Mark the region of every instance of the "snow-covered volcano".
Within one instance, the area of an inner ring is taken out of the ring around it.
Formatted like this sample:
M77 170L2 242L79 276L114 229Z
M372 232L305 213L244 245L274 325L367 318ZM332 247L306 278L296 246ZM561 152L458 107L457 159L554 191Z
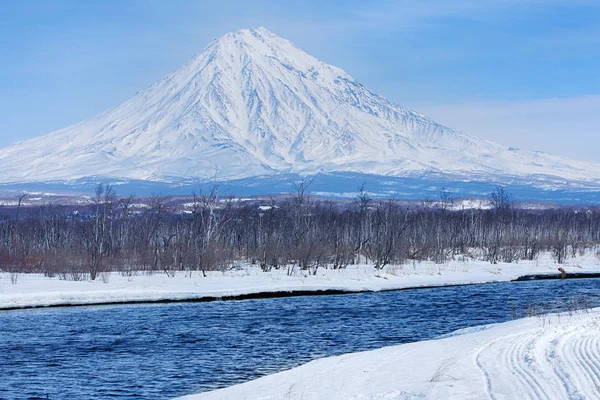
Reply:
M457 180L498 181L526 181L540 186L567 182L585 187L600 185L600 164L573 161L539 152L512 149L449 129L413 111L403 108L372 92L341 69L321 62L263 27L230 33L215 41L184 65L117 107L69 127L0 149L0 183L73 180L92 176L174 183L192 178L229 180L289 173L303 175L343 172L399 177L444 176Z

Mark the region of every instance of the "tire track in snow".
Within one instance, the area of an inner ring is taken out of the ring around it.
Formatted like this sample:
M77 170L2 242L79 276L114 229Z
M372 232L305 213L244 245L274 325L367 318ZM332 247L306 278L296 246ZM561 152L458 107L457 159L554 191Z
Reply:
M510 398L529 399L556 399L560 398L577 399L600 399L600 343L596 324L574 329L554 328L541 330L534 334L529 333L505 338L490 343L482 348L475 356L476 365L485 377L487 386L486 394L492 399L506 399Z
M570 379L569 393L571 399L600 399L600 392L597 387L600 382L600 371L596 362L590 360L592 352L592 348L590 332L586 331L579 331L575 330L565 337L561 344L557 348L557 359L558 368L562 367L569 371L567 375Z
M564 392L566 398L572 398L575 390L571 384L571 381L568 375L566 368L558 366L559 358L557 354L557 349L560 342L560 335L558 335L547 343L549 343L548 347L544 350L546 363L548 364L548 370L553 377L555 382L559 382Z
M531 365L526 361L531 358L530 349L535 337L529 335L516 335L508 338L504 338L488 345L480 354L478 365L488 380L489 396L493 399L506 399L510 398L531 399L549 398L542 387L528 369Z
M559 379L567 395L567 399L581 400L586 398L581 391L584 386L579 378L581 368L580 364L572 354L578 345L577 340L574 345L570 338L575 334L572 330L569 332L564 332L551 342L552 346L547 349L546 354L547 359L553 369L553 371Z
M600 371L600 338L594 335L591 338L589 357L590 360L593 364L597 371ZM600 376L597 376L599 382L600 384Z
M592 342L595 342L591 336L587 335L581 339L581 345L577 347L577 356L581 361L581 365L583 368L583 375L585 375L590 385L588 395L591 397L598 397L599 393L597 389L600 385L600 369L598 369L598 365L591 359L592 349L595 344Z
M479 349L475 354L474 360L477 367L480 370L484 377L486 385L485 387L486 393L490 398L492 400L497 400L492 391L491 380L490 375L488 370L486 370L481 360L482 354L492 345L498 342L498 339L487 344Z
M535 367L537 363L534 350L537 337L535 336L524 340L520 340L515 343L517 344L512 346L512 353L511 363L513 371L521 376L529 394L529 398L534 399L550 399L543 386L537 378L536 374L538 374Z

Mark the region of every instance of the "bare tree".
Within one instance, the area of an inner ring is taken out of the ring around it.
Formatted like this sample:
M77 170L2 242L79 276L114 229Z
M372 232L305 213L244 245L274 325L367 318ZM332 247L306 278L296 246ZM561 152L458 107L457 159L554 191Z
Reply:
M371 199L367 191L366 193L364 182L359 188L359 192L357 196L356 201L358 208L357 230L356 234L357 238L357 244L356 248L357 254L357 264L362 263L363 247L369 242L369 237L366 231L367 219L369 215L369 206L371 202Z
M129 274L136 270L148 272L163 271L171 276L178 271L201 271L204 276L210 271L234 268L241 262L257 264L265 271L288 267L288 273L316 274L321 268L343 268L354 262L369 262L377 268L412 260L428 260L440 263L456 257L471 257L495 263L535 259L540 252L551 252L558 263L566 263L567 257L600 248L600 208L587 207L532 210L520 209L504 189L498 188L490 195L491 209L457 209L451 206L451 199L442 192L440 201L405 203L392 197L384 200L373 198L361 187L355 201L324 200L308 195L309 181L299 182L293 196L268 200L256 199L240 201L221 197L218 185L206 193L194 196L186 209L179 208L177 199L159 196L134 200L133 196L118 198L111 186L98 185L89 206L52 205L31 206L22 199L13 206L0 206L0 270L8 272L36 272L65 279L94 279L103 271L118 271Z

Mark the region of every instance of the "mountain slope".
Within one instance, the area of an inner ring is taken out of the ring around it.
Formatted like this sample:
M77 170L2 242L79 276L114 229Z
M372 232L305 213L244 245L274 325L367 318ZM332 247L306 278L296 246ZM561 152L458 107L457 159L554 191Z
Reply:
M69 180L92 176L170 182L192 178L209 179L215 176L225 180L288 173L305 175L334 172L350 172L401 177L431 175L447 176L452 179L490 181L525 180L541 186L566 181L595 186L600 184L600 164L573 161L543 153L511 149L449 129L419 114L396 105L368 90L341 69L324 63L305 53L289 42L262 28L230 33L215 41L181 67L119 106L82 122L44 136L21 142L0 150L0 183Z

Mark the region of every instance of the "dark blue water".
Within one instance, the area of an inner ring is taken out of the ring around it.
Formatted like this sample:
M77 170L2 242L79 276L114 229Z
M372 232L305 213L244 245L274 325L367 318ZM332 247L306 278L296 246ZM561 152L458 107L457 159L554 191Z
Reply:
M468 326L506 321L524 314L530 304L543 305L548 311L565 309L572 298L585 296L591 305L600 307L600 280L542 281L347 295L302 297L222 302L100 307L82 307L0 312L0 398L95 399L118 398L161 399L223 387L302 364L315 358L432 338Z

